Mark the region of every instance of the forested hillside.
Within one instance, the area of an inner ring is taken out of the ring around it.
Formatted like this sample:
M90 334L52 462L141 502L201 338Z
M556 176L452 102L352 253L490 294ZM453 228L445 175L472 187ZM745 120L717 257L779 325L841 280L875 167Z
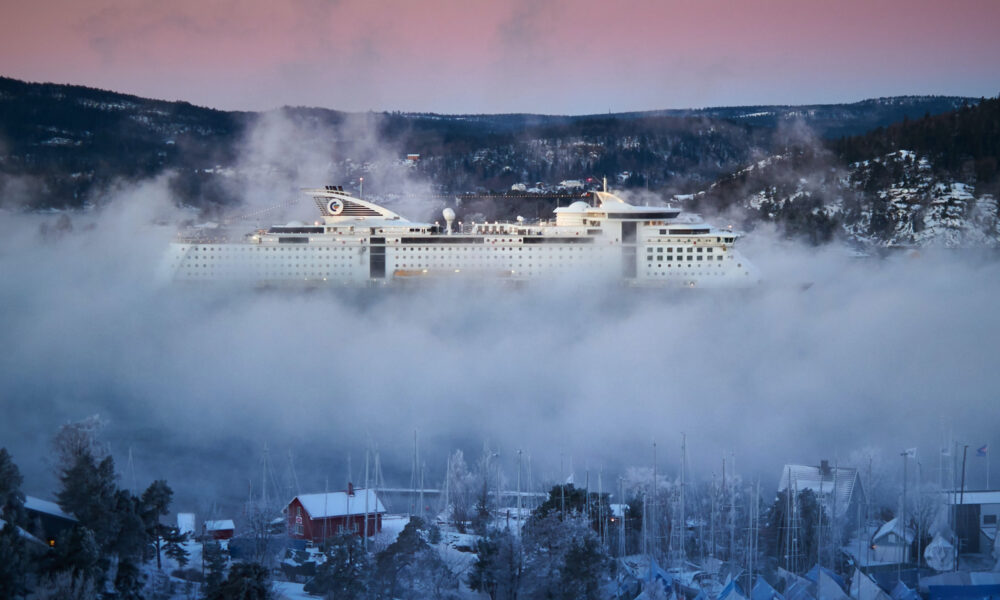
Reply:
M1000 186L997 164L1000 157L1000 99L988 99L941 115L910 119L861 135L825 142L799 143L723 178L688 201L689 206L712 211L737 211L748 228L761 221L775 221L791 236L803 236L818 244L840 236L867 246L897 246L996 247L1000 242L997 214L997 199Z

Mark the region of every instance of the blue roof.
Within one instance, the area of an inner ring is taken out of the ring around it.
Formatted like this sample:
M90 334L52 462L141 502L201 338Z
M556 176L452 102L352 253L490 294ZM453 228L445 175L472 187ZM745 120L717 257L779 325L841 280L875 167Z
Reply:
M762 577L758 577L757 581L752 590L750 596L751 600L784 600L784 597L765 581Z

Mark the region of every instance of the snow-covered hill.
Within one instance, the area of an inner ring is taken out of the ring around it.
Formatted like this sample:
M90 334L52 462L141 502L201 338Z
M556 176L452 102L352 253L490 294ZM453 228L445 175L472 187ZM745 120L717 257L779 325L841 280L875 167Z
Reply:
M693 202L709 210L732 210L735 206L745 211L747 227L758 221L773 221L784 227L788 233L808 235L818 242L840 236L867 247L899 247L1000 248L1000 226L997 197L993 192L977 189L976 184L937 168L928 156L906 149L839 167L831 156L822 152L799 152L772 156L758 161L710 187L707 191L693 197Z

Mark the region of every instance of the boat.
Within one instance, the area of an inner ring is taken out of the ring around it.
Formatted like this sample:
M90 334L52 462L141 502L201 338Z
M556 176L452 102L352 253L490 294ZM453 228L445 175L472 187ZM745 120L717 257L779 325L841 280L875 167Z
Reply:
M752 286L760 281L758 271L735 247L741 234L728 229L717 228L672 206L635 206L609 191L594 191L567 206L554 208L554 219L528 222L520 216L513 222L456 223L454 209L443 209L444 225L411 221L387 208L332 185L303 191L315 201L321 217L312 224L293 222L232 236L218 228L200 227L183 230L171 244L161 274L174 283L227 282L265 286L375 286L444 279L480 277L519 282L557 278L603 278L636 287L728 288Z

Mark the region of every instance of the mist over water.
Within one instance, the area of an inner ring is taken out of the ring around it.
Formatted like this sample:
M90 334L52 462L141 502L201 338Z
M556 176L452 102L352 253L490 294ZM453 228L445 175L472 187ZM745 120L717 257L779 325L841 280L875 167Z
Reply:
M58 216L5 212L0 219L0 341L5 351L0 366L0 446L8 447L25 475L28 494L50 495L57 483L45 458L57 427L98 413L108 424L104 433L127 487L133 484L126 457L132 451L137 486L165 477L177 493L174 509L205 511L211 506L234 507L259 483L265 443L279 484L289 479L289 451L303 492L343 488L348 477L361 482L366 446L378 447L389 485L408 486L414 430L418 436L428 486L439 486L448 453L461 447L471 464L486 443L500 455L507 478L514 479L517 449L531 457L534 484L565 480L572 464L577 483L603 469L606 486L631 466L650 466L656 441L661 474L677 472L681 432L686 433L690 471L699 480L720 472L722 458L735 456L737 472L773 487L785 462L816 464L823 458L846 465L852 452L873 445L890 457L917 445L927 468L933 465L948 435L973 446L997 442L999 374L992 350L1000 329L994 306L1000 294L1000 263L987 258L940 251L858 260L836 245L817 249L786 242L764 227L742 241L742 252L760 268L765 283L744 291L627 290L602 278L539 283L516 289L481 281L381 290L258 291L237 287L178 287L159 284L154 277L178 222L187 216L174 208L165 178L109 190L101 210L71 215L72 231L55 232ZM322 165L301 161L266 140L284 137L281 121L270 121L250 139L264 150L244 153L248 168L281 158L294 181L275 182L272 190L322 184ZM260 189L247 199L250 209L264 205L272 194ZM294 217L312 219L310 202L304 198ZM979 487L984 474L970 466L970 487ZM418 217L421 205L400 212Z
M1000 330L993 311L1000 284L997 264L961 256L929 254L858 260L835 248L814 250L755 236L743 249L766 274L763 286L742 292L632 291L605 284L558 283L513 289L481 282L410 289L296 292L162 287L152 277L172 231L151 221L170 212L164 196L133 189L98 214L75 216L71 234L41 236L38 225L52 216L7 214L0 225L0 267L5 283L0 292L0 340L7 352L0 366L4 412L0 434L26 474L28 493L47 493L56 483L44 461L49 439L60 424L98 413L109 422L106 435L121 471L131 447L139 486L165 476L178 492L178 507L239 502L258 473L265 442L280 479L292 450L300 483L306 491L346 481L348 455L359 480L366 442L379 446L388 479L407 485L414 429L418 434L429 480L438 485L447 452L459 447L474 457L486 439L501 452L512 475L517 448L532 456L535 481L561 479L558 465L610 475L651 462L655 439L663 471L676 471L681 431L687 433L690 465L697 478L719 471L722 457L735 452L738 470L772 485L785 461L845 460L858 447L876 445L888 450L917 446L933 457L948 432L973 443L991 442L996 430L998 375L990 349Z

